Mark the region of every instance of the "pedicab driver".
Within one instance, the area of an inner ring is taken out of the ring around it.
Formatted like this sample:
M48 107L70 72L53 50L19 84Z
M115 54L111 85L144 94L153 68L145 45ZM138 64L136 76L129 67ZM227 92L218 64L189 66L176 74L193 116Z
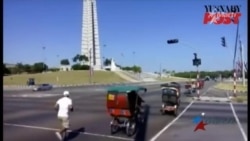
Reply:
M61 140L62 140L62 137L63 133L67 132L67 130L69 127L69 111L70 111L74 112L73 111L72 99L70 98L69 97L70 94L69 91L64 91L63 93L63 97L58 100L57 101L55 105L55 109L58 111L57 116L57 117L61 123L61 128L59 132L56 132L57 137Z

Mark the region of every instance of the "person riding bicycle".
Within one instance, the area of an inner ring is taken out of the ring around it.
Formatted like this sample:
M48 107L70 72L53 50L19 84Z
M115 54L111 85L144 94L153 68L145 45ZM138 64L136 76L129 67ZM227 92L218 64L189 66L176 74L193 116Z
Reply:
M57 132L56 133L57 137L61 140L62 140L62 135L67 132L67 131L69 127L69 111L73 112L73 108L72 99L70 98L69 97L70 94L69 91L64 91L63 94L64 97L61 98L57 100L57 101L55 105L55 109L59 112L57 114L57 118L60 120L61 124L61 129Z

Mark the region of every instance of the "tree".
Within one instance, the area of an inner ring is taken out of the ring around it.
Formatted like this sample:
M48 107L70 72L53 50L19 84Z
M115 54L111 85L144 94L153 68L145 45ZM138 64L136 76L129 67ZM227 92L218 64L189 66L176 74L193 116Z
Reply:
M75 70L89 70L89 66L87 65L82 65L78 63L73 65L72 64L72 69Z
M21 63L17 63L16 66L17 73L21 73L24 72L24 65Z
M79 61L79 59L80 55L78 54L72 58L73 62L75 62L75 63Z
M85 55L79 55L79 59L78 57L79 62L85 61L83 62L85 62L89 61L88 57Z
M70 65L70 63L68 59L62 59L60 62L61 65Z
M4 63L3 66L4 75L8 75L12 73L11 72L8 68L7 69L5 64Z
M106 59L108 58L105 59L103 64L105 65L103 66L107 66L111 65L111 59Z
M48 69L48 66L42 62L36 62L38 63L34 63L33 68L33 72L39 73L43 72L43 71Z
M23 69L25 72L30 73L32 72L32 66L28 64L24 64L26 65L23 65Z
M90 60L89 59L86 55L80 55L78 54L72 58L73 62L78 63L82 62L86 62Z
M134 73L141 73L142 71L140 66L133 66L132 69Z

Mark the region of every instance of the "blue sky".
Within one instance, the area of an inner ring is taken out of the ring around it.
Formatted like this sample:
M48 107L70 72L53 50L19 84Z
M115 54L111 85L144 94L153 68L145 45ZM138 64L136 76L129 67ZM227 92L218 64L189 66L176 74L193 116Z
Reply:
M146 71L158 71L160 67L170 70L183 71L195 70L194 66L192 66L193 52L198 52L198 57L202 58L201 70L214 70L231 69L233 57L232 54L235 42L236 30L236 25L232 24L228 25L223 25L203 24L203 18L205 10L204 5L241 5L241 9L240 27L239 31L245 50L245 56L246 58L247 38L247 0L97 0L97 7L101 48L102 56L114 58L118 64L125 65L139 64ZM83 0L4 0L4 62L11 63L21 62L24 63L32 63L42 61L46 58L46 62L51 67L59 65L60 59L68 58L70 61L75 54L80 53L81 37L82 7ZM179 38L180 44L166 44L167 39ZM221 47L221 37L225 35L228 48ZM43 46L47 47L45 51L41 50ZM123 58L121 54L124 54Z

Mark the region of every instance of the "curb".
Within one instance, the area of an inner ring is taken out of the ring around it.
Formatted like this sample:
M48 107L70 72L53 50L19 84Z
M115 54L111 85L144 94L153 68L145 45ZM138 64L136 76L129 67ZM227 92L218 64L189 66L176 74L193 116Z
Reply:
M132 85L130 84L135 85L135 84L138 85L147 85L160 84L163 82L159 82L157 81L155 82L129 82L113 83L103 84L99 83L91 84L73 84L69 85L71 84L67 85L53 85L54 88L71 87L87 86L105 86L120 85ZM3 89L6 90L20 90L31 89L35 87L35 86L18 85L14 85L8 86L4 85L6 86L3 86Z
M191 99L197 101L201 102L205 102L210 103L208 102L221 103L226 103L224 102L229 103L232 101L228 98L227 99L227 100L213 99L205 99L205 100L201 98L199 99L194 97Z

